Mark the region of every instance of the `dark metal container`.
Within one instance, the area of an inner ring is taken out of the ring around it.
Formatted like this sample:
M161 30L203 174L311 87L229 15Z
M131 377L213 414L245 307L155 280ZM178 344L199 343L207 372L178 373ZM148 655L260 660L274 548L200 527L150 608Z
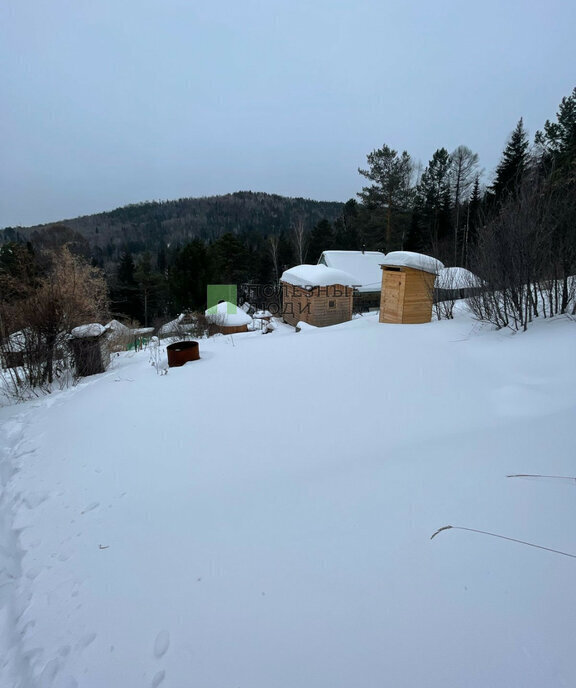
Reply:
M167 349L168 363L169 367L179 367L190 361L198 360L200 358L199 349L199 345L197 341L184 341L171 344L166 347Z

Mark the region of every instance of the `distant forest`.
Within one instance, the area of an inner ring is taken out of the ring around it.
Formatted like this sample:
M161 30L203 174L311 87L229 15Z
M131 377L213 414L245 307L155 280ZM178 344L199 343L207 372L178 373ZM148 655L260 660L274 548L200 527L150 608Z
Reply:
M479 156L464 144L451 151L439 147L425 166L416 164L407 151L399 152L384 144L367 155L367 167L357 170L367 185L348 203L324 202L245 191L216 197L141 203L102 213L35 227L0 229L0 276L10 270L18 253L26 261L63 245L104 271L109 287L113 315L149 324L188 309L203 309L207 283L277 283L283 269L304 262L316 263L323 250L410 250L431 254L447 264L468 267L487 279L498 264L502 283L516 270L515 279L526 282L535 275L564 280L566 291L568 276L576 273L576 88L560 104L555 120L547 121L531 142L521 118L509 137L492 180L483 183ZM543 264L520 270L511 260L531 254Z
M219 196L133 204L107 212L26 228L7 228L0 231L0 242L13 241L28 241L43 248L48 244L58 244L70 240L85 244L85 249L96 264L107 270L118 264L123 254L129 252L135 258L148 251L154 256L168 249L182 246L194 239L199 239L208 245L228 233L241 237L248 243L260 240L267 236L290 232L295 226L302 226L307 231L323 218L333 222L341 215L343 203L321 202L300 198L287 198L276 195L247 191Z

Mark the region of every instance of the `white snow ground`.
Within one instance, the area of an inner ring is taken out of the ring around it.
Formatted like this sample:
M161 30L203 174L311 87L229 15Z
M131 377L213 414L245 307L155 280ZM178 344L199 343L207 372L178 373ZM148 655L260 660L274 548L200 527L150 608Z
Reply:
M271 335L252 333L201 341L201 360L158 376L146 351L119 356L107 373L86 379L73 389L0 410L3 457L0 463L0 684L4 688L423 688L550 688L576 685L576 559L479 534L450 529L429 540L434 530L449 524L486 530L576 554L576 481L505 477L517 473L576 476L576 323L567 318L538 322L523 334L482 330L464 314L455 320L408 326L380 325L374 315L322 330L281 328Z

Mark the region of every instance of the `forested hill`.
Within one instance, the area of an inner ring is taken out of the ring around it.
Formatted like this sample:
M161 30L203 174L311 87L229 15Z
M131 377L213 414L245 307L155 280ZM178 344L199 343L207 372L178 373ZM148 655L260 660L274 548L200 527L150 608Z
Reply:
M210 241L216 239L226 233L267 235L281 233L301 224L308 231L324 218L332 222L342 214L343 204L336 202L322 202L301 198L291 198L259 192L243 191L219 196L133 204L111 211L43 225L25 228L7 228L0 231L0 242L30 239L35 232L44 232L56 226L64 226L81 234L90 244L91 252L104 262L115 259L124 249L134 253L157 249L159 245L183 244L196 237Z

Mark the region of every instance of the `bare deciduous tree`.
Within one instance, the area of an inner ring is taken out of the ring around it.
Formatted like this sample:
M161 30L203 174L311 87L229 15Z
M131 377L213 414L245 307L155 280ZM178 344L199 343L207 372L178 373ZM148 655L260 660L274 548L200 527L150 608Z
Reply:
M305 262L308 236L303 220L300 217L292 228L292 239L296 260L298 264L302 264Z
M478 173L478 154L474 153L466 146L460 145L450 154L452 200L454 211L454 265L458 265L458 233L460 230L460 218L463 199L468 199Z
M576 202L560 188L550 183L550 178L541 175L534 168L530 174L526 174L514 193L507 198L496 215L480 232L472 263L473 269L485 282L485 288L467 300L476 318L490 322L500 328L525 329L536 316L551 317L575 307L572 272L576 267L576 238L573 229L576 218Z
M279 280L280 275L279 256L279 246L280 240L279 235L269 235L267 241L269 254L272 261L273 269L274 283L277 284Z

